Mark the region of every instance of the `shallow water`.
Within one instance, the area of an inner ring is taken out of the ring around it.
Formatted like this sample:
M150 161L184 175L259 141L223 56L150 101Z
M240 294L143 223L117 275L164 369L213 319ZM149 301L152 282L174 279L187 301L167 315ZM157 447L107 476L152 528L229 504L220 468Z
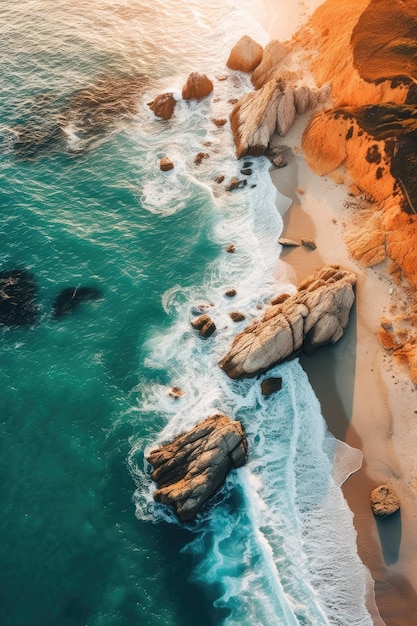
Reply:
M27 268L37 279L37 323L31 327L1 328L1 556L0 613L7 626L174 624L371 624L363 602L367 577L357 557L351 516L337 485L361 463L355 450L340 448L341 476L333 477L334 440L327 436L319 405L297 360L275 370L285 380L281 394L265 400L259 392L259 381L230 382L215 364L244 323L232 324L228 312L242 309L251 320L272 294L289 289L276 241L282 226L265 159L251 159L253 171L246 188L232 195L212 181L220 172L228 178L240 173L227 127L219 130L209 119L229 115L229 100L248 88L247 78L225 71L225 53L244 32L264 41L266 37L243 10L215 0L206 8L196 1L75 0L2 2L1 112L0 133L1 269ZM207 508L193 525L180 527L169 512L154 504L144 451L219 409L244 422L252 449L248 466L230 475L215 508ZM201 103L178 102L172 122L158 122L145 104L167 88L179 93L189 71L205 71L214 79L215 94ZM101 289L103 298L81 303L74 311L55 320L51 314L54 300L63 289L76 286ZM210 301L218 330L210 341L201 341L189 327L192 306ZM166 153L176 163L173 172L161 173L157 162ZM187 392L177 403L167 394L173 384ZM196 167L194 157L202 149L211 156ZM228 286L238 289L232 302L223 296ZM224 251L230 240L237 246L235 255ZM289 201L281 196L278 203L284 211Z

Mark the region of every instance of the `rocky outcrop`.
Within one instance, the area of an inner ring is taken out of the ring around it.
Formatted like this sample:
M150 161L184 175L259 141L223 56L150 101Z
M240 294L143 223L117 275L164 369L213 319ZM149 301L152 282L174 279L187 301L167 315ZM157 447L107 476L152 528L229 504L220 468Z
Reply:
M254 71L251 78L252 83L256 89L259 89L272 79L277 77L281 61L287 56L289 51L288 47L276 40L273 40L266 45L261 62Z
M182 93L182 97L184 100L197 99L201 99L209 95L213 90L213 83L205 74L201 74L194 72L189 75L185 85L183 86Z
M196 319L191 322L192 327L197 330L198 330L201 337L206 338L210 337L215 331L216 327L213 321L209 315L203 314Z
M258 66L262 59L263 51L263 47L246 34L238 41L232 49L226 64L229 69L250 73Z
M308 276L299 286L298 292L285 299L282 303L268 307L262 319L249 325L246 329L236 336L229 352L218 364L231 378L248 377L254 376L267 370L274 365L299 354L302 350L310 354L324 344L334 343L340 339L348 325L349 313L355 297L353 288L356 283L356 276L351 272L341 269L337 266L325 266L315 275Z
M230 470L244 465L247 459L247 442L244 428L240 422L230 420L224 415L216 414L200 423L186 433L177 437L173 441L154 450L147 456L147 460L153 467L152 478L157 484L157 489L154 494L155 501L172 506L179 520L185 522L193 519L203 505L221 486Z
M160 159L159 167L160 166L160 171L168 171L174 168L174 164L169 157L165 156Z
M176 105L176 101L172 93L165 93L158 96L151 102L147 104L157 117L167 120L171 119Z
M295 114L294 96L291 90L279 79L273 79L258 91L249 93L239 100L233 109L230 116L231 126L236 146L237 157L240 158L248 154L255 156L265 154L271 135L276 132L283 136L288 132L294 122Z
M292 89L280 78L276 76L267 82L257 91L248 93L235 104L230 116L231 126L236 146L238 159L247 154L260 155L265 153L272 135L276 133L280 136L286 136L295 121L297 111L301 114L316 106L319 101L319 94L305 86ZM276 166L283 167L286 163L279 162Z
M371 491L370 498L370 502L373 513L379 518L384 518L394 513L400 509L400 503L397 496L387 484L383 484Z

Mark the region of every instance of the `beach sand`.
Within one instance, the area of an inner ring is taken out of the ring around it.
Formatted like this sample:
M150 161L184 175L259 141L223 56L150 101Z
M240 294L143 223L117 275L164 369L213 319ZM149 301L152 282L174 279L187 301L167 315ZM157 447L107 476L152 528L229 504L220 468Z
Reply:
M295 284L325 264L338 264L357 273L356 303L347 332L336 345L323 348L313 356L300 358L319 400L329 429L337 438L363 452L363 467L346 481L343 490L354 516L359 556L370 571L375 583L375 597L381 617L388 626L407 626L417 622L417 537L415 531L417 516L417 466L415 451L417 436L417 393L405 366L396 363L382 348L376 336L382 316L388 313L393 301L401 308L407 306L406 297L386 272L385 263L365 270L349 257L343 239L343 223L348 221L354 209L346 187L328 178L317 177L307 166L301 153L301 136L310 115L306 114L298 120L289 134L280 141L288 147L285 153L288 166L279 170L272 166L270 172L272 180L279 191L292 199L292 206L285 212L283 236L296 240L306 236L315 240L318 249L309 251L306 247L283 248L280 259L291 267L279 265L278 271L290 276ZM263 0L256 3L256 18L268 31L271 39L287 40L322 1L296 2L290 17L284 0ZM382 521L376 521L370 508L369 495L374 487L387 481L398 494L402 512ZM368 604L375 624L382 624L371 597Z
M291 267L286 272L296 284L323 265L336 263L355 272L358 276L356 303L347 332L336 345L324 347L314 355L301 357L301 362L319 399L330 432L339 439L362 451L364 459L362 468L344 484L344 494L354 515L354 522L358 535L358 552L375 581L376 602L386 625L398 626L413 623L417 618L415 593L413 589L417 554L414 536L415 507L402 505L401 517L377 523L371 511L369 500L370 491L379 484L388 480L398 494L402 503L410 497L410 477L414 472L413 440L409 439L406 446L402 445L409 431L409 420L404 420L405 414L413 419L417 396L406 369L395 365L379 344L376 334L380 319L390 304L390 289L397 289L383 267L365 270L349 258L342 237L343 229L342 222L349 219L350 209L345 206L350 199L344 186L335 184L332 180L318 177L309 170L300 153L292 154L290 148L286 153L288 166L282 169L270 168L271 178L280 192L291 197L293 203L283 216L284 224L283 236L299 241L303 237L313 238L318 247L312 251L302 246L295 248L283 248L281 259ZM300 120L283 142L289 146L299 146L304 121ZM373 610L374 623L381 623ZM368 605L372 612L372 600Z

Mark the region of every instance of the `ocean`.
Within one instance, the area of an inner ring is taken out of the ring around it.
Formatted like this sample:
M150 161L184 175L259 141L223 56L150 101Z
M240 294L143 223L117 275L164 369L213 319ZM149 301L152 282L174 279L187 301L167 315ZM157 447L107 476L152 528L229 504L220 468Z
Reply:
M211 120L228 117L232 100L250 89L249 77L228 71L225 64L230 48L245 33L266 44L267 36L246 10L245 2L182 0L5 0L1 3L0 140L1 272L26 270L34 284L36 322L14 328L1 323L0 465L1 469L0 622L6 626L212 626L371 625L364 597L372 582L356 553L356 533L339 485L361 464L361 454L334 439L327 431L317 399L297 359L271 371L283 379L283 390L267 398L260 393L260 380L230 381L217 365L237 331L254 319L272 296L291 289L277 241L289 201L272 187L266 158L236 160L228 123L220 128ZM154 503L146 452L217 411L243 422L249 438L249 464L231 473L221 491L192 524L180 525L169 510ZM182 102L180 89L191 71L205 72L214 81L214 94L200 102ZM92 288L100 297L83 302L67 315L54 315L54 301L64 289ZM169 123L156 119L146 104L165 91L173 91L179 102ZM218 330L209 340L202 340L189 325L195 311L210 309ZM229 193L214 178L239 176L243 165L253 170L245 187ZM176 164L171 172L160 172L159 159L166 154ZM234 324L228 314L235 310L245 312L245 320ZM168 395L173 385L185 392L177 401ZM209 155L198 166L193 160L201 150ZM236 288L236 298L224 297L228 288ZM225 250L229 243L236 245L234 255Z

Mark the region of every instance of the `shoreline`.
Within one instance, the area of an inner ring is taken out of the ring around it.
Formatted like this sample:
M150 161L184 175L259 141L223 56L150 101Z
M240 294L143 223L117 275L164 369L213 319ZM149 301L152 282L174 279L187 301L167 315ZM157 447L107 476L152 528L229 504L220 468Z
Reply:
M302 155L301 137L311 113L298 118L288 135L279 141L289 147L284 154L289 164L281 170L270 165L271 180L279 192L291 198L292 203L283 215L283 230L281 236L297 240L307 236L317 243L314 252L303 247L281 249L277 272L281 271L297 286L302 279L325 264L337 263L358 275L355 306L346 333L336 345L323 347L314 356L301 356L300 361L319 400L328 429L335 437L362 451L364 460L361 469L347 479L342 488L345 497L354 516L353 521L357 534L358 554L374 579L374 595L369 599L368 608L375 624L381 624L381 617L388 626L407 626L417 620L417 541L414 530L417 519L417 465L412 434L414 430L417 410L417 393L406 366L395 362L393 357L381 347L377 335L381 318L388 313L393 302L399 301L403 311L407 305L407 296L386 271L386 262L369 269L364 268L349 257L343 238L343 222L348 222L354 208L346 186L335 182L331 177L319 177L309 169ZM270 40L288 41L324 0L295 1L291 16L283 0L253 0L249 8L255 19L268 33ZM387 481L400 498L401 511L390 518L378 522L372 513L369 498L372 488Z
M375 624L386 622L390 626L406 626L415 615L416 595L412 585L413 566L408 553L414 544L414 514L402 508L400 530L387 520L377 523L370 508L369 495L373 488L388 479L400 497L407 489L407 478L399 462L394 435L402 426L402 415L410 408L414 387L405 368L394 365L391 355L385 354L376 335L380 320L389 303L394 283L383 267L364 269L349 257L342 237L344 220L348 220L351 210L345 206L349 198L346 186L337 184L330 178L321 178L310 171L299 149L305 119L300 118L282 142L287 145L288 165L282 169L270 168L270 175L273 183L280 192L291 198L292 204L283 215L283 237L298 240L302 237L312 238L317 244L316 250L309 250L302 246L295 248L283 248L279 260L290 267L289 273L295 285L325 264L337 263L357 273L356 304L344 337L335 345L322 348L314 356L301 356L300 361L320 402L329 431L337 438L362 451L364 456L362 468L345 482L343 492L354 516L359 556L368 568L375 583L375 597L381 618L369 602L369 609Z

